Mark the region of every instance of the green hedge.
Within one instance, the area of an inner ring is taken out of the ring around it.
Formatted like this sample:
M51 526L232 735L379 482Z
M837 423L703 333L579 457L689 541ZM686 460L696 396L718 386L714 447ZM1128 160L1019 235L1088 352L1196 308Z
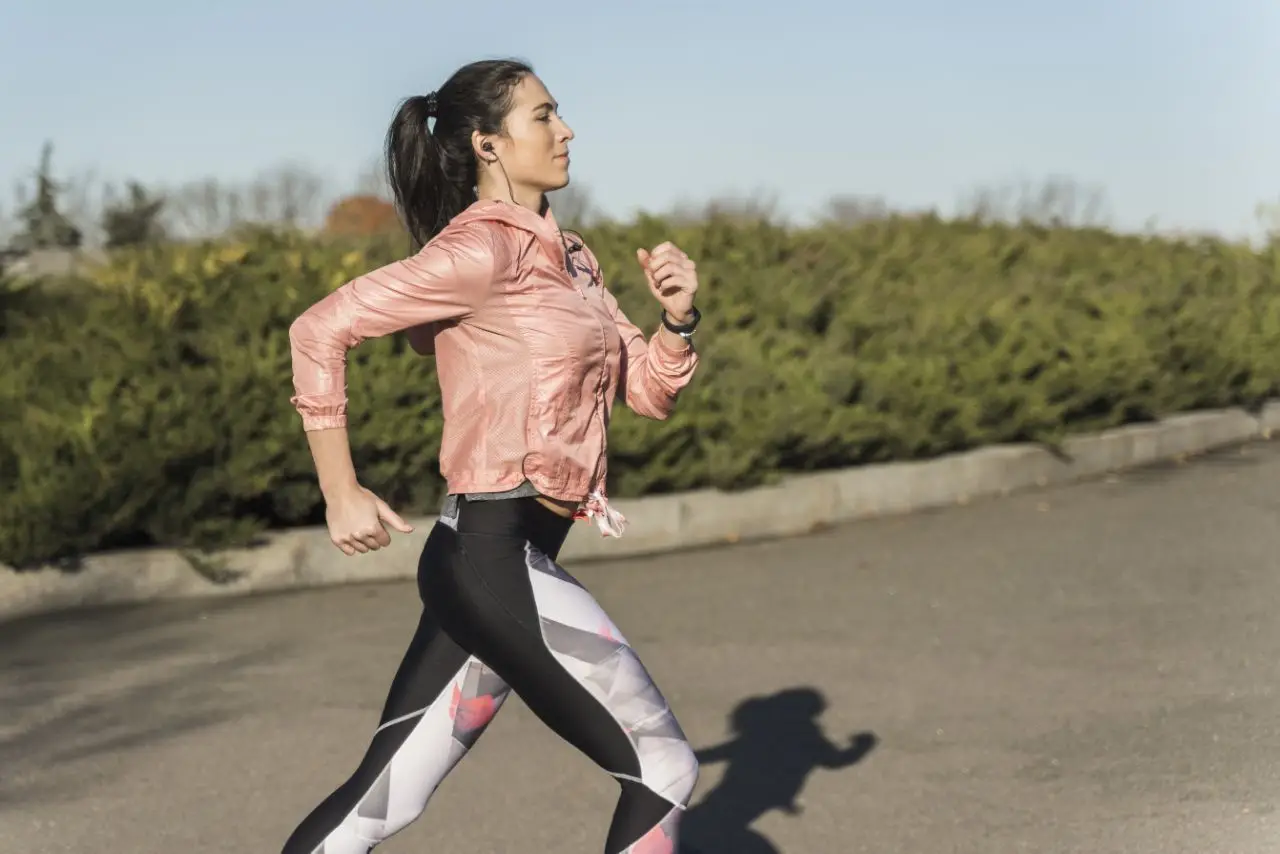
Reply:
M620 408L612 432L612 494L626 496L706 486L739 489L794 471L926 457L1000 441L1058 441L1066 432L1105 427L1198 407L1256 403L1280 392L1280 252L1211 241L1175 242L1096 231L984 225L925 217L805 229L723 218L674 227L652 218L586 231L625 310L647 329L657 318L634 263L634 249L672 238L698 260L703 283L703 369L669 422L651 423ZM0 561L19 567L123 545L155 544L210 547L247 542L261 529L322 522L323 510L303 432L292 408L287 326L305 307L350 277L396 257L403 244L344 245L287 235L257 234L233 243L124 252L89 277L25 288L10 280L0 290L0 490ZM407 514L432 513L440 496L438 394L431 360L417 357L399 336L365 343L351 355L352 447L362 480Z

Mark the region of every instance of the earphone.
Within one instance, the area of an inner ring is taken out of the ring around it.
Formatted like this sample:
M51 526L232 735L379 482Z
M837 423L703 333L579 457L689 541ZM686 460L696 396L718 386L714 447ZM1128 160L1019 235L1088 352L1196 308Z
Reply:
M494 150L494 145L490 141L486 141L481 144L481 149L491 155L486 161L491 164L496 163L499 169L502 169L503 175L508 187L509 194L512 194L511 183L503 167L499 158Z

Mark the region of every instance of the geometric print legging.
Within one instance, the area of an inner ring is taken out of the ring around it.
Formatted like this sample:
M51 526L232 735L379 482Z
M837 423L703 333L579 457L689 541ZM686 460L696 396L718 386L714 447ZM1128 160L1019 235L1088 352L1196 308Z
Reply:
M418 565L418 588L424 606L420 623L391 685L378 727L357 770L304 819L284 845L283 854L364 854L420 817L434 791L483 732L512 690L544 724L615 778L622 789L607 836L604 854L675 854L679 822L699 776L695 755L669 706L625 638L587 590L554 561L572 523L528 497L470 502L460 496L454 516L441 518L430 533Z

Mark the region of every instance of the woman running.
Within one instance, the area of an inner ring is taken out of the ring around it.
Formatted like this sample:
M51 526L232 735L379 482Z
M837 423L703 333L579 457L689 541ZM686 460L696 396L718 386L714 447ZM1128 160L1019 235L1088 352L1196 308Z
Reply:
M615 397L642 416L665 420L699 362L690 340L700 316L693 304L698 285L693 262L670 242L636 254L661 313L651 340L621 312L585 242L559 229L544 194L568 185L570 131L547 90L528 65L512 61L483 61L464 66L433 94L408 98L393 121L387 139L388 171L399 210L418 250L413 256L357 277L311 307L290 326L296 406L314 458L332 542L349 556L389 545L388 527L407 534L412 528L356 478L346 432L345 353L365 339L406 330L415 352L436 357L445 420L439 462L449 493L417 564L422 617L389 691L379 725L356 771L304 819L283 847L285 854L365 854L419 817L435 789L481 734L513 690L543 722L615 778L622 789L606 840L605 854L668 854L676 850L678 822L697 780L698 762L670 708L623 635L584 587L555 561L574 519L593 519L604 535L621 536L626 521L606 499L606 433Z

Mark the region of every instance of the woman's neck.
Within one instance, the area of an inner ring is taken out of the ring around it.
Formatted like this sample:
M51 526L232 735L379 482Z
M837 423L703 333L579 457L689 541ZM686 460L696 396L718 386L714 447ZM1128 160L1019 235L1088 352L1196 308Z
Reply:
M527 209L540 216L545 215L548 204L544 193L535 190L510 186L503 181L500 186L497 182L489 181L482 181L478 187L477 197L482 200L495 200L518 205Z

